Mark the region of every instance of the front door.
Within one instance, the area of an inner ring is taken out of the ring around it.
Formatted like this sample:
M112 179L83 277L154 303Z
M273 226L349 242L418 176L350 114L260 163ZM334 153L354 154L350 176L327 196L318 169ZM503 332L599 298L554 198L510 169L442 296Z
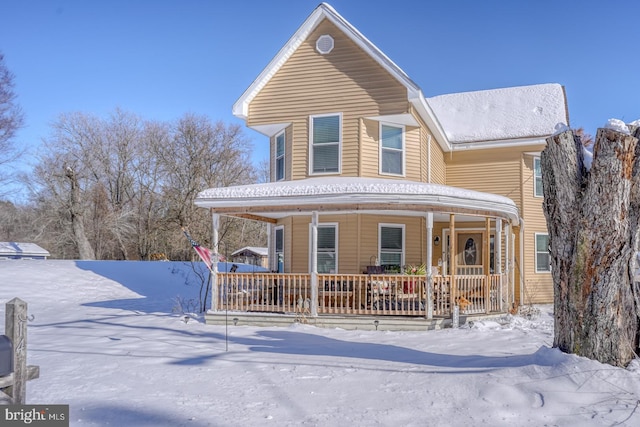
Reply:
M456 274L461 275L476 275L483 274L483 233L479 232L458 232L457 235L456 262L457 266L456 270Z

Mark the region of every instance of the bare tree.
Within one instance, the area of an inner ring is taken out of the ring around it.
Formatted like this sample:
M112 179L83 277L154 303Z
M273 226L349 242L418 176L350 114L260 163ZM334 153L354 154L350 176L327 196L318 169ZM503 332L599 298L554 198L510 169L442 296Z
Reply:
M106 119L80 113L61 115L47 139L34 172L33 182L39 184L36 199L40 205L49 207L45 210L38 210L39 222L48 225L45 232L59 252L80 256L81 232L85 235L98 259L147 259L153 253L162 253L172 259L190 259L193 252L181 235L181 227L186 225L203 244L207 244L211 233L211 222L207 211L193 205L197 194L206 188L255 182L255 171L250 160L250 145L239 126L227 126L220 122L214 124L206 117L188 114L173 123L161 123L142 120L134 115L117 110ZM235 250L240 244L253 245L266 240L265 226L234 220L224 220L223 231L229 250ZM60 165L68 166L73 174L60 174ZM80 218L84 228L78 224Z
M7 171L7 165L12 162L18 159L21 153L13 143L16 131L24 125L24 116L21 109L17 103L14 91L13 75L9 70L4 63L4 56L0 51L0 183L7 183L11 178Z

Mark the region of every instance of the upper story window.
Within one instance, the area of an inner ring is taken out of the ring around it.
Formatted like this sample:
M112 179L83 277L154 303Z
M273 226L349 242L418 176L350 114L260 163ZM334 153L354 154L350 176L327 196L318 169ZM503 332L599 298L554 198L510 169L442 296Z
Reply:
M379 259L381 265L393 265L400 266L404 265L404 225L390 224L379 224Z
M321 115L311 116L310 121L310 174L336 173L340 172L341 127L341 114L331 114L329 115Z
M380 124L380 174L404 175L404 127L385 124Z
M539 197L543 197L542 173L541 168L541 162L539 156L534 159L534 196Z
M285 179L285 130L275 136L276 142L276 148L275 171L275 180L278 181Z

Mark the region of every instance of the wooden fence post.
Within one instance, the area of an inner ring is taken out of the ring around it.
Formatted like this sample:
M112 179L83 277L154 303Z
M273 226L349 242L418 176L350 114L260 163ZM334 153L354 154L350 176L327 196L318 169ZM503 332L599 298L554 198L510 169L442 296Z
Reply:
M39 377L39 366L27 366L27 322L28 318L27 311L27 303L19 298L15 298L6 303L5 324L5 334L11 339L13 346L13 378L10 385L3 390L11 399L11 404L25 404L26 396L26 381Z

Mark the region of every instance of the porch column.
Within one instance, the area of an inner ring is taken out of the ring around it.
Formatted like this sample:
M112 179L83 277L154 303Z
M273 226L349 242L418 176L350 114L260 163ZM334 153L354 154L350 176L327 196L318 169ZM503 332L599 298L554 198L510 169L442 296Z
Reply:
M456 249L455 226L455 215L450 213L450 222L449 227L450 231L449 236L449 254L450 262L449 260L450 286L450 308L452 316L454 312L454 308L457 304L456 298L457 288L455 276L456 268Z
M495 273L499 275L499 287L498 291L499 309L501 313L504 310L502 297L503 293L503 281L502 256L502 221L500 218L496 218L496 228L494 249L495 253Z
M486 280L484 292L485 306L485 311L488 315L490 312L491 306L490 297L491 278L490 263L490 253L491 247L490 243L491 225L491 218L487 217L485 219L485 226L486 230L485 235L485 254L483 262L483 266L485 273Z
M433 212L428 212L426 218L427 237L426 254L427 259L425 263L426 271L426 297L425 306L427 319L433 319L433 279L432 270L433 248Z
M311 252L311 297L310 312L312 317L317 317L318 295L318 283L317 260L317 254L318 212L313 210L312 215Z
M211 307L211 311L217 311L218 305L218 300L220 296L220 290L218 278L219 243L219 231L220 215L212 212L212 246L213 250L211 274L211 296L212 300Z
M511 299L511 285L510 287L511 279L511 250L512 252L511 243L511 223L507 221L505 228L505 276L507 280L506 287L507 285L507 302L510 303Z

